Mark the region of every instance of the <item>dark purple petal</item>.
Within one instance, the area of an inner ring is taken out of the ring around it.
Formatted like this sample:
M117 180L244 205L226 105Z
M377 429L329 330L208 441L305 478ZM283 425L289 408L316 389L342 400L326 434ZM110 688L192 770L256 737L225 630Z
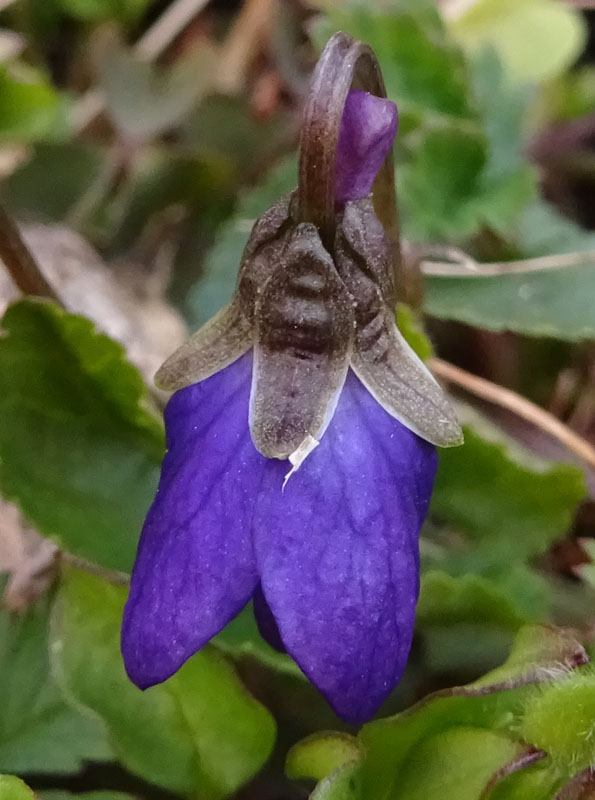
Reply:
M253 610L258 629L263 639L274 649L282 653L286 652L276 621L259 584L256 590L253 599Z
M396 105L391 101L360 90L352 90L348 94L341 122L338 144L335 179L335 201L340 204L365 197L370 193L375 178L391 146L397 131L398 123L398 114Z
M282 488L287 463L269 462L254 517L255 547L264 594L276 619L286 649L325 696L338 715L353 723L370 719L402 675L410 649L419 581L418 535L429 505L437 463L435 448L415 435L384 411L350 372L331 424L318 447Z
M213 636L248 602L258 581L251 537L252 514L266 461L254 448L248 429L248 412L252 357L248 354L209 379L177 392L172 398L165 412L168 446L157 495L144 525L123 621L122 648L126 669L132 681L143 688L165 680Z

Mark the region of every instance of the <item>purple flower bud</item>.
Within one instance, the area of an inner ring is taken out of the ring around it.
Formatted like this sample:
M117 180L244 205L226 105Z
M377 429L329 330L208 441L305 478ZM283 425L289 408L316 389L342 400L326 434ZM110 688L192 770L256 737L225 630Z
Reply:
M391 101L360 90L351 90L347 96L340 128L335 179L335 198L337 203L342 205L351 200L358 200L369 195L375 178L391 147L397 132L398 122L397 106Z

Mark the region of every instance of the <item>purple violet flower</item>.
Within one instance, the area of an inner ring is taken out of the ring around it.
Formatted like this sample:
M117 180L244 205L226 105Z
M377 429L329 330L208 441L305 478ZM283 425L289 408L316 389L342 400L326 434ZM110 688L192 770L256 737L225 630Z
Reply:
M402 676L410 648L419 583L418 537L430 500L437 463L434 444L449 445L460 441L460 428L436 382L402 339L394 323L393 255L368 193L389 153L397 126L396 108L391 101L354 89L344 99L333 180L337 219L332 255L323 245L316 225L300 218L299 197L284 198L257 221L243 257L235 300L167 361L158 376L162 384L178 389L166 408L167 447L158 492L144 525L123 622L122 649L128 676L142 689L166 680L253 599L260 631L273 645L287 650L341 718L356 723L370 718Z

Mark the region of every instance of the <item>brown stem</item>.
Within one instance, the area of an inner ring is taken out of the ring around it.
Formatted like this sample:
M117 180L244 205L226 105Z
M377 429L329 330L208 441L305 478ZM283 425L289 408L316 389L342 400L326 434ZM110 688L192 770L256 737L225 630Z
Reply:
M274 0L247 0L239 13L228 37L221 50L218 61L217 75L215 83L217 91L229 94L236 94L240 92L243 86L247 69L253 61L263 42L267 40L270 26L275 13Z
M456 385L480 398L506 409L536 426L557 440L591 467L595 467L595 448L588 442L551 414L513 391L500 386L449 363L433 357L428 364L434 374L446 381Z
M15 223L0 204L0 258L8 271L17 287L26 295L45 297L61 303L60 299L42 273L36 261L25 244Z
M416 253L423 275L431 277L444 277L467 278L520 274L553 270L569 269L595 263L595 251L574 252L503 262L480 263L458 248L445 245L425 245L418 248Z
M362 89L380 97L386 97L386 91L378 63L372 49L340 31L329 40L318 62L313 75L304 112L300 143L298 214L300 221L311 222L317 226L324 244L332 252L334 244L335 220L334 185L338 137L346 97L351 88ZM392 147L374 183L373 196L376 212L394 246L397 257L399 236Z

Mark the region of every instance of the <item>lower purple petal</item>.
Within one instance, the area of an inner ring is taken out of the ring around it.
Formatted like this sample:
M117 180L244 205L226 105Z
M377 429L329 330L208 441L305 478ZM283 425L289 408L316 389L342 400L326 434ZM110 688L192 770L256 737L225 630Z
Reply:
M282 489L287 463L268 462L254 518L255 547L264 594L275 617L286 648L340 716L356 724L371 717L401 677L410 650L419 585L418 535L427 511L437 465L436 450L388 415L350 372L332 422L320 444Z
M211 638L248 602L258 582L251 533L253 510L266 461L253 447L248 428L248 413L252 357L248 355L206 380L177 392L171 399L165 411L168 446L157 495L144 525L124 616L122 632L122 650L128 675L139 687L145 688L166 679Z

